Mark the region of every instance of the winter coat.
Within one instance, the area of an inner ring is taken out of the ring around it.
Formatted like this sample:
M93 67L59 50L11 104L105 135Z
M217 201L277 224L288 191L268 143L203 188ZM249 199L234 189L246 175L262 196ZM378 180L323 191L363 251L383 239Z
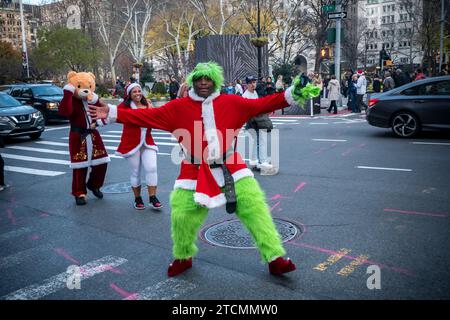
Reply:
M327 89L329 93L328 94L329 100L334 101L335 101L339 100L340 96L340 85L338 80L334 79L331 79L329 83Z

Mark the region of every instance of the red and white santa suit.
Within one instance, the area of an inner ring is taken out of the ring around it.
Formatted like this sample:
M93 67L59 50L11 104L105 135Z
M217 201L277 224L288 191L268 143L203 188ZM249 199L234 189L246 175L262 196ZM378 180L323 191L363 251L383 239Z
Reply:
M251 100L235 95L222 95L216 91L206 99L199 96L191 89L188 97L170 101L162 107L149 109L129 110L110 105L108 120L126 123L141 127L161 129L172 133L185 150L188 156L181 164L180 173L173 187L196 191L194 195L195 202L208 208L217 207L226 204L226 198L220 188L225 185L223 168L210 168L209 164L213 162L221 162L223 154L227 154L225 164L235 183L244 177L253 176L252 171L248 169L240 155L232 149L232 145L240 130L247 120L257 115L274 111L288 106L294 103L290 88L283 93L273 94L260 99ZM195 165L191 161L200 161Z
M144 169L144 173L147 186L157 186L157 156L158 148L153 139L151 132L151 128L142 128L128 124L124 124L120 143L116 152L116 154L127 159L131 170L131 175L130 179L132 187L138 187L141 185L140 176L140 171L141 165ZM122 110L133 109L137 109L137 106L132 100L129 107L123 102L116 107ZM152 107L147 106L147 109Z
M64 96L59 106L58 113L65 116L69 119L71 128L69 135L70 166L73 170L72 190L72 194L76 197L87 194L86 186L92 189L98 189L103 186L107 168L107 164L110 160L99 132L95 129L90 129L90 126L93 122L87 111L89 110L88 105L90 104L98 106L100 105L98 96L94 93L92 101L87 101L74 97L75 88L71 84L64 86ZM87 184L85 183L89 166L92 168ZM97 119L96 125L103 126L106 122Z

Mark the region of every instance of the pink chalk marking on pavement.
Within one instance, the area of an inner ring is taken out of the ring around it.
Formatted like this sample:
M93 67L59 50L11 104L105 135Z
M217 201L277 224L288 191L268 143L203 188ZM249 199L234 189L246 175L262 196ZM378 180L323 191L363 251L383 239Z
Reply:
M282 203L278 202L270 208L270 212L271 212L281 204Z
M29 238L34 241L41 239L40 238L40 236L36 234L34 234Z
M410 271L403 268L396 267L392 267L370 260L366 260L362 261L362 263L370 265L376 265L380 267L382 269L386 269L391 270L397 273L403 274L411 277L415 277L416 275L411 272ZM338 252L333 250L326 249L304 243L290 242L288 241L287 243L297 247L299 247L311 249L319 252L324 253L331 255L340 255L342 254ZM350 256L348 255L344 255L343 258L350 260L360 260L356 257Z
M446 218L448 217L448 213L432 213L424 212L410 211L394 209L387 208L383 210L385 211L383 212L388 212L405 214L414 215L420 215L424 216L439 217Z
M110 283L110 287L117 293L128 300L137 300L138 298L138 294L136 293L131 293L119 287L115 284L114 283Z
M8 208L7 211L8 218L10 221L12 225L16 225L16 219L13 213L12 209Z
M368 144L365 143L363 143L357 146L360 148L362 148L366 146Z
M303 182L301 183L294 189L293 193L295 193L302 189L306 184L307 183Z
M351 148L349 149L348 149L341 154L341 156L345 157L346 156L350 154L352 150Z
M280 194L277 194L272 197L268 199L271 201L273 201L281 199L286 199L291 197L284 196Z
M71 256L62 248L56 248L52 250L56 251L55 252L63 257L67 260L72 262L77 265L80 265L81 263Z

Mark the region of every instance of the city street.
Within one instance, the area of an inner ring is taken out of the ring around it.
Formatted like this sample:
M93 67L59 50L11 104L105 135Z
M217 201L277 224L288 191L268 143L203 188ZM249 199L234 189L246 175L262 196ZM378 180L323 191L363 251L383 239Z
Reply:
M169 196L180 168L171 162L171 150L179 144L167 133L154 129L154 139L159 146L158 167L158 196L164 207L160 212L149 209L138 211L133 208L133 198L129 188L129 169L126 160L119 157L111 158L104 187L105 199L99 200L89 193L87 206L77 207L70 193L72 176L68 154L68 123L50 124L39 140L31 141L27 138L11 140L1 152L6 164L6 182L11 186L0 194L0 299L183 299L192 300L215 299L227 300L250 299L450 299L450 134L446 132L426 132L413 139L396 139L391 130L376 128L367 124L363 114L342 114L331 116L324 110L316 117L276 116L271 119L279 132L280 168L278 176L255 175L265 191L271 212L283 237L287 254L297 265L297 270L280 277L272 276L249 241L248 235L224 208L212 210L198 236L199 252L193 262L193 268L175 278L167 278L167 268L172 259ZM122 128L120 123L99 129L111 156L119 143ZM69 289L67 283L69 266L80 266L81 274L80 288ZM368 289L368 280L374 265L379 267L378 289ZM241 131L239 144L245 144L245 133Z

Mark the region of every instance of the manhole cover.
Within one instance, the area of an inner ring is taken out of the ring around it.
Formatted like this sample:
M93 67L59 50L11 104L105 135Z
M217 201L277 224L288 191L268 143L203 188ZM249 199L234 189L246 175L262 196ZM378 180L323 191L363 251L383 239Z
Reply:
M253 241L250 234L239 220L230 220L208 227L203 233L203 239L214 245L228 248L249 249L255 248ZM290 222L279 219L274 219L275 225L281 237L283 243L293 239L302 232L299 228Z
M105 186L101 188L101 191L104 193L110 194L115 193L126 193L131 192L131 183L129 182L123 182L119 183L111 184Z

